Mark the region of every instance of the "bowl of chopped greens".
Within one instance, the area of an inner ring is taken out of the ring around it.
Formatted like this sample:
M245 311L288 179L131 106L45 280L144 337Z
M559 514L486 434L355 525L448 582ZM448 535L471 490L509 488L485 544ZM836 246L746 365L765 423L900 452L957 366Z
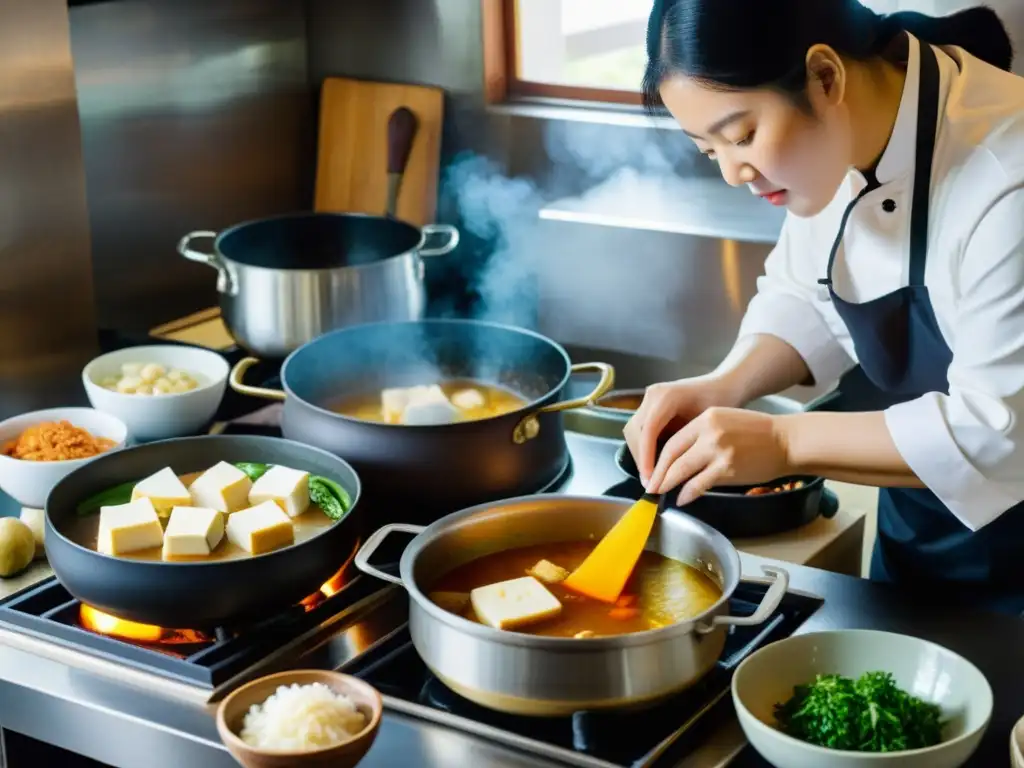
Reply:
M1011 763L1013 768L1024 768L1024 717L1016 723L1011 735L1010 741Z
M924 639L864 629L801 634L769 645L749 656L736 670L732 684L733 700L741 726L751 746L776 768L861 768L884 765L888 768L960 768L976 749L990 721L994 702L991 687L979 669L960 655Z

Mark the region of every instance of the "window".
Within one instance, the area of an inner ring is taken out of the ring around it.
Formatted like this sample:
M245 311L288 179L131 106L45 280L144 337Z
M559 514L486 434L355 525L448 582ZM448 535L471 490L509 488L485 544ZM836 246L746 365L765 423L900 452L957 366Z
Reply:
M654 0L496 0L490 3L485 0L484 13L488 71L488 96L497 101L507 95L550 97L638 104L640 85L646 60L646 26Z

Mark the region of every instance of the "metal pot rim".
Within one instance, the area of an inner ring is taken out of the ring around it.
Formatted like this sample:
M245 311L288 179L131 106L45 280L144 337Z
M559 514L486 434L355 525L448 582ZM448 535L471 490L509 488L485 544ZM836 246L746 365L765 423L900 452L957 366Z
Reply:
M572 361L564 347L549 337L529 329L494 322L473 319L439 318L431 318L422 320L402 321L381 321L336 329L307 342L289 354L282 365L280 375L282 388L287 396L322 415L341 421L359 425L369 425L376 429L383 428L405 432L425 432L442 428L447 430L472 429L477 425L499 420L519 420L538 410L566 387L572 375ZM370 422L326 409L297 395L289 385L287 376L288 366L296 355L324 339L362 329L383 326L408 325L426 325L473 325L518 333L525 336L530 336L551 346L562 358L565 370L558 384L543 395L525 404L517 410L477 420L441 425L411 425Z
M373 268L401 258L418 255L426 243L426 236L421 228L404 221L383 216L356 212L308 212L299 211L247 220L234 224L218 233L213 241L214 250L217 258L227 265L263 272L277 272L284 271L294 275L307 274L313 275L322 274L348 269L362 269ZM248 264L226 257L220 247L222 239L245 227L268 222L300 218L354 218L387 221L415 232L420 236L417 244L408 250L378 259L367 265L350 265L309 269L293 269L286 267L266 267Z
M713 606L692 619L659 628L621 635L583 639L539 636L499 630L468 620L444 610L431 601L419 587L412 575L414 560L427 545L439 538L455 524L469 517L489 510L500 515L500 507L516 503L543 502L555 505L563 501L583 502L628 508L632 504L629 500L587 495L559 496L533 494L485 503L458 511L436 521L420 532L406 548L401 557L400 570L402 584L413 601L433 618L482 640L514 646L575 653L586 650L601 651L617 648L646 645L655 641L692 634L702 621L716 614L728 601L740 582L742 568L738 552L728 539L711 527L696 518L674 509L667 513L683 517L697 527L705 530L713 540L719 541L734 569L735 578L723 586L722 594Z

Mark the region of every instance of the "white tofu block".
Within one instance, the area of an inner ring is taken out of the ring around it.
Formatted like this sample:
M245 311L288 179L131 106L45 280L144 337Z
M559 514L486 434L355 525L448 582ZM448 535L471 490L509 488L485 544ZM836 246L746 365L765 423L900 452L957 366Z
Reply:
M465 410L469 410L481 408L487 404L483 394L479 390L472 388L466 388L454 392L450 399L451 403L458 408Z
M480 621L496 629L511 630L539 622L559 615L562 609L561 603L542 583L532 576L523 577L489 585L472 590L470 594L470 599L473 609Z
M191 506L214 509L225 514L231 514L249 506L248 496L253 484L248 476L240 469L231 464L222 461L209 469L197 478L190 486Z
M384 419L387 423L413 425L445 424L460 420L461 412L451 404L440 385L433 385L386 389L382 391L382 408Z
M171 560L177 557L204 556L210 555L223 539L225 530L224 515L217 510L187 506L177 506L172 509L164 534L162 556L164 560Z
M162 546L163 531L159 518L151 501L147 498L142 498L123 505L101 507L97 548L99 552L109 555L117 556Z
M166 467L140 481L134 486L131 497L132 502L144 497L150 499L159 516L167 518L174 506L189 506L193 502L188 489L170 467Z
M294 529L290 519L274 501L266 501L256 506L234 513L228 518L226 526L227 538L231 543L253 555L258 555L290 545L294 542Z
M292 519L304 513L310 505L309 488L309 473L301 470L275 465L254 482L248 496L249 505L256 506L267 501L273 501Z

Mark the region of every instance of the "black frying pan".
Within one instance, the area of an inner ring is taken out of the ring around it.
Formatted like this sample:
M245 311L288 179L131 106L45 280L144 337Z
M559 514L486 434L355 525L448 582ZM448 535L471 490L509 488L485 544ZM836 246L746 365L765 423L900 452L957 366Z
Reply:
M790 481L801 481L805 484L798 489L754 496L745 496L745 492L756 486L732 486L713 489L686 507L685 512L712 526L729 538L750 538L776 534L803 526L820 516L831 519L838 510L838 500L832 492L825 488L823 477L794 476L759 485L777 486ZM627 475L637 481L638 494L643 492L635 461L626 444L622 443L616 454L616 464ZM675 508L675 498L679 491L678 487L666 495L665 508Z
M50 493L46 506L45 550L57 578L75 598L102 611L129 620L162 627L206 630L234 626L249 620L264 618L294 605L315 592L339 570L353 551L361 534L359 502L361 484L350 464L322 450L279 438L255 436L199 436L157 442L104 454L66 476ZM286 465L334 480L350 494L352 505L345 517L310 540L263 555L230 561L171 563L110 557L76 543L65 535L77 518L77 504L106 489L145 477L169 465L179 474L204 470L222 460Z

